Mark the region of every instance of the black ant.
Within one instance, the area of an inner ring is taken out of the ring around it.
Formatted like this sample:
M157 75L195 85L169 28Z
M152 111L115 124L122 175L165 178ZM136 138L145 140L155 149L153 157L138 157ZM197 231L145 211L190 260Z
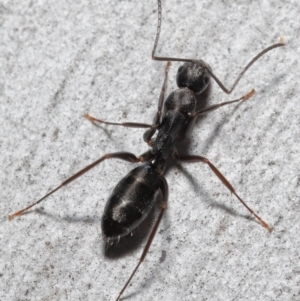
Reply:
M162 13L161 0L158 0L158 22L156 38L152 52L152 60L168 61L165 70L165 76L158 103L158 108L152 124L147 124L131 122L119 123L109 122L98 119L86 114L85 117L92 122L138 128L148 128L143 137L145 141L152 149L139 156L126 152L108 153L66 180L59 186L31 205L9 216L9 220L19 215L38 204L58 190L79 177L106 159L119 159L129 162L136 163L140 162L145 164L130 171L115 187L105 207L101 225L104 239L108 244L127 235L137 228L148 215L156 201L156 195L160 192L162 196L162 201L160 205L160 212L148 239L138 263L120 292L116 300L119 300L141 264L145 258L167 207L168 195L168 184L163 175L168 159L172 157L177 160L190 163L201 162L207 164L220 180L270 233L273 229L245 203L222 173L205 157L194 155L182 156L176 150L177 141L183 140L192 129L197 117L217 109L223 106L247 100L256 92L253 90L240 98L235 100L224 102L196 111L196 99L195 94L199 94L208 88L211 76L225 93L230 94L234 89L243 75L253 63L266 53L275 48L284 46L283 42L278 43L264 49L250 61L238 76L231 88L227 89L212 71L209 65L201 60L166 57L159 57L155 55L161 28L161 19ZM164 102L168 73L171 61L185 62L178 70L176 79L179 89L173 91ZM158 131L156 138L151 137Z

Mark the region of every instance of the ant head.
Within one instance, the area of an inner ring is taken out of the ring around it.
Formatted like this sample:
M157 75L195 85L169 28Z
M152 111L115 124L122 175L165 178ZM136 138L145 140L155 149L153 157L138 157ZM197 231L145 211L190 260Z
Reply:
M190 89L196 94L198 94L204 91L208 86L210 82L210 75L207 70L207 69L211 69L204 61L200 60L194 60L196 61L187 62L178 68L178 70L176 78L177 86L180 88L186 87Z

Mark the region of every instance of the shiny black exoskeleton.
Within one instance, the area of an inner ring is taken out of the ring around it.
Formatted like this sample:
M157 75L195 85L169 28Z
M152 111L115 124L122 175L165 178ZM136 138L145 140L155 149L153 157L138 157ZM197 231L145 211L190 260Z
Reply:
M116 186L106 204L102 218L102 232L104 237L114 239L127 235L139 225L149 213L153 206L155 196L161 184L160 179L153 165L151 164L145 164L147 165L140 166L129 172Z

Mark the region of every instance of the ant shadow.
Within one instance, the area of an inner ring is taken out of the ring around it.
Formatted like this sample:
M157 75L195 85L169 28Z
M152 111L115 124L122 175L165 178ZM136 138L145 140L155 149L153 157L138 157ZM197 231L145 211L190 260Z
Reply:
M158 194L154 203L154 205L150 213L141 224L141 225L130 234L121 238L118 242L117 240L109 242L102 244L102 252L107 258L112 259L121 258L134 251L142 244L146 242L144 241L148 238L159 213L159 205L161 197L162 195ZM32 211L24 212L23 215L30 214L34 212L58 222L77 223L84 223L100 225L102 218L99 216L79 215L75 216L67 215L63 216L46 212L43 207L41 207ZM166 220L163 221L165 224Z

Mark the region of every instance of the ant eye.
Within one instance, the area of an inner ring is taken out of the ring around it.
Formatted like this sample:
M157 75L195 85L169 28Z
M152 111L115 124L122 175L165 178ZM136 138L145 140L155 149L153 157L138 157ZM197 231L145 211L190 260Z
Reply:
M179 73L183 70L183 66L180 66L178 69L178 73Z

